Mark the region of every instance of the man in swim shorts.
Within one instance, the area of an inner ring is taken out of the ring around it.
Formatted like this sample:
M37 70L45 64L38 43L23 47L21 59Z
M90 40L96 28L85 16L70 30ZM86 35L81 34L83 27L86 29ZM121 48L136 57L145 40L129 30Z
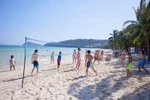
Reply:
M128 52L128 57L129 55L128 59L128 63L126 68L127 72L127 76L131 77L131 72L130 71L132 68L132 63L133 59L130 52L129 54Z
M141 52L140 50L140 61L138 65L139 72L141 72L141 68L145 70L147 74L149 72L145 69L147 68L144 68L144 65L146 64L146 60L143 49Z
M37 69L36 75L38 75L39 65L38 60L37 62L38 56L38 50L35 50L34 54L32 55L31 62L33 65L32 73L33 73L35 68Z
M93 56L91 55L91 51L89 49L87 52L88 54L86 56L87 61L86 64L87 62L86 67L87 67L86 70L86 76L88 76L88 68L92 68L93 70L96 74L97 76L97 73L95 69L93 68L92 59L93 61Z

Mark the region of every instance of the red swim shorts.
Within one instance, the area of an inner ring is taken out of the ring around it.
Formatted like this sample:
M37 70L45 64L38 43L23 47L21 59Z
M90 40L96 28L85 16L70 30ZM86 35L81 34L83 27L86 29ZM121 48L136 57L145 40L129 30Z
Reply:
M57 65L60 65L60 62L58 60Z

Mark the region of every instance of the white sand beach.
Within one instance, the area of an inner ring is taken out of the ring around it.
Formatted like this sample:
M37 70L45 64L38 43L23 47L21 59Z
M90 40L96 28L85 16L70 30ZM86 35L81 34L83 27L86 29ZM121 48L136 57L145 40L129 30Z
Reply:
M22 71L23 66L18 68L18 66L16 71L9 71L9 69L6 69L2 71L0 71L0 80L1 78L0 87L0 100L150 100L150 73L145 75L145 71L139 72L136 66L138 62L134 62L134 65L132 70L131 71L133 75L131 78L127 77L125 67L120 67L118 61L118 59L114 58L113 57L109 63L104 60L100 62L100 65L97 65L97 61L94 68L98 71L98 76L95 76L95 74L90 68L89 71L89 76L85 78L85 64L83 60L82 58L82 60L80 69L77 73L75 64L72 64L72 60L71 56L62 59L61 65L59 70L56 69L57 66L55 61L55 64L51 64L50 65L48 61L43 62L39 62L40 64L40 70L38 75L36 76L31 76L32 65L27 65L25 75L24 86L23 90L21 87L22 79ZM150 72L150 66L148 63L146 66L149 72Z

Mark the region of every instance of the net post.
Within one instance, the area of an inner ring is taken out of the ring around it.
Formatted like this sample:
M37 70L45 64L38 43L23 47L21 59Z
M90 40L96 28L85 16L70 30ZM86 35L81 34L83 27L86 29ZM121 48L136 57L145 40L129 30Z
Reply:
M22 83L22 87L23 89L24 79L25 71L26 59L26 54L27 42L27 37L25 37L24 52L24 65L23 72Z

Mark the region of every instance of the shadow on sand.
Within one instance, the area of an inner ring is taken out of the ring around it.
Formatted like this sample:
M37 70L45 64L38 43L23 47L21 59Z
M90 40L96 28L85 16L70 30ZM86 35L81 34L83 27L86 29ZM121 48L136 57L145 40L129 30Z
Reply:
M1 71L0 72L0 73L9 72L11 70L3 70Z
M4 80L3 82L7 82L16 81L22 79L23 77L18 77L20 78L16 78L8 80ZM27 76L26 76L23 78L28 78L33 76L29 75Z
M43 71L38 73L44 73L42 72L49 71L56 70L58 68L50 68L52 69L40 70Z
M119 75L118 73L120 73L121 76L122 71L117 71L119 70L113 71L111 72L116 74L112 75L110 75L107 77L101 80L101 81L97 83L93 83L90 85L85 86L87 87L81 88L82 83L83 84L87 84L87 79L78 80L85 77L81 76L75 79L74 80L78 81L71 84L71 85L68 90L68 94L73 96L79 100L112 100L113 97L112 96L113 93L116 93L123 89L127 89L125 88L129 86L129 85L133 85L132 82L133 84L132 78L136 78L138 82L143 82L145 81L141 79L143 78L141 77L150 76L150 74L145 74L144 71L140 73L140 71L139 73L136 67L133 71L132 69L132 75L133 73L134 77L128 78L126 75L126 73L118 78L120 79L116 78L117 73ZM136 89L134 92L130 93L130 90L129 93L124 93L122 97L118 98L115 99L118 100L150 100L148 99L143 99L144 96L148 98L150 98L150 81L148 85L146 82L146 84ZM128 83L128 80L130 80L130 83ZM110 83L113 81L113 84ZM148 67L147 69L150 71ZM137 93L138 90L138 95Z
M77 71L74 69L69 69L71 70L62 71L64 72L68 72Z
M87 77L85 76L80 76L75 78L72 80L77 80L82 79Z
M143 85L135 90L135 91L131 93L127 93L119 99L122 100L150 100L150 83Z

